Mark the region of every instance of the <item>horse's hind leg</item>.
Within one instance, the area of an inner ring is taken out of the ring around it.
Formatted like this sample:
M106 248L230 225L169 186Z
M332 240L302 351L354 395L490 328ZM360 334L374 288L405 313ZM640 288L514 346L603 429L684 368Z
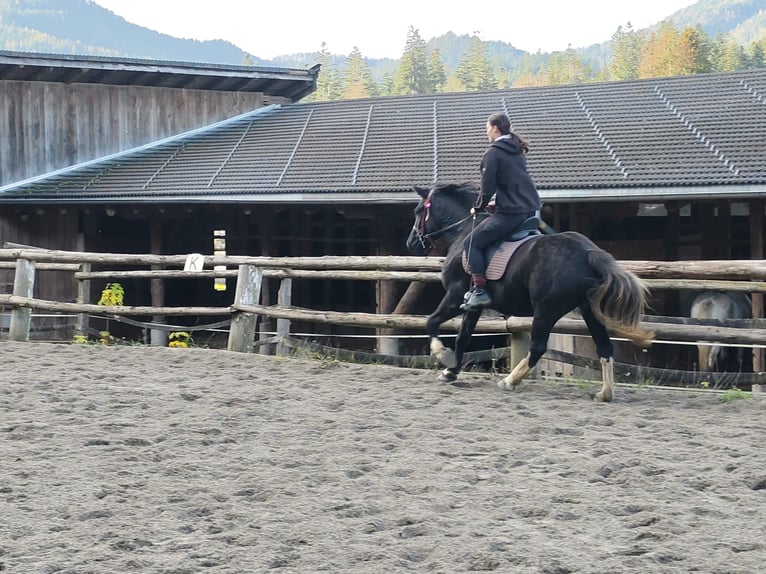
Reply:
M614 349L608 333L605 327L594 315L590 307L584 304L580 309L587 326L596 345L597 353L600 359L602 374L602 386L599 392L595 395L594 400L601 402L609 402L613 400L614 396L614 360L613 362Z

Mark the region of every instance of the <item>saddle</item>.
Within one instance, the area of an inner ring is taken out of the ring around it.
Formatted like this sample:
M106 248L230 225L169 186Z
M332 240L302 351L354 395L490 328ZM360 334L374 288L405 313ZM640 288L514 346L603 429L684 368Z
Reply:
M503 275L511 259L519 246L528 241L542 235L540 228L541 220L539 216L535 215L526 219L510 234L499 241L488 246L484 253L487 263L486 279L491 280L499 280ZM470 275L471 271L465 253L463 253L462 260L464 270Z

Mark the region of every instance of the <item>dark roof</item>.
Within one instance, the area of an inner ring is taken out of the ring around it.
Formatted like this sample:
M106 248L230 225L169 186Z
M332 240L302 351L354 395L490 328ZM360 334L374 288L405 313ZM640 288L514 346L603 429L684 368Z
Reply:
M514 130L530 141L529 168L545 200L663 198L711 196L747 197L766 193L766 69L743 72L604 83L423 96L377 98L265 107L229 120L136 149L0 188L0 202L24 201L109 202L183 201L244 202L402 201L412 199L411 185L444 181L477 180L479 161L487 145L484 126L488 114L504 109L512 119Z
M121 85L245 92L261 92L268 95L279 95L296 102L315 90L319 66L306 70L162 61L91 56L78 56L0 51L0 80L33 81Z

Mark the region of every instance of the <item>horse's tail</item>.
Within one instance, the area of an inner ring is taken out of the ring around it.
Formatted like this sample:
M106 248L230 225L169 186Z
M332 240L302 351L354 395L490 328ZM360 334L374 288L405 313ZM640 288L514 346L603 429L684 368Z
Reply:
M649 346L655 334L642 328L640 322L647 304L648 289L644 282L633 273L622 268L612 255L602 250L589 250L588 260L593 269L603 278L602 282L587 293L594 314L607 328L616 334L627 338L643 348Z

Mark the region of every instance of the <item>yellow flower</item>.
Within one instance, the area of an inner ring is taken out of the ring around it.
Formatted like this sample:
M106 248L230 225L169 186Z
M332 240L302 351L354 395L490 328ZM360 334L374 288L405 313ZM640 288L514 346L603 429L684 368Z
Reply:
M189 332L171 332L169 335L169 341L168 346L171 347L182 348L186 348L190 346L192 342L192 338Z

